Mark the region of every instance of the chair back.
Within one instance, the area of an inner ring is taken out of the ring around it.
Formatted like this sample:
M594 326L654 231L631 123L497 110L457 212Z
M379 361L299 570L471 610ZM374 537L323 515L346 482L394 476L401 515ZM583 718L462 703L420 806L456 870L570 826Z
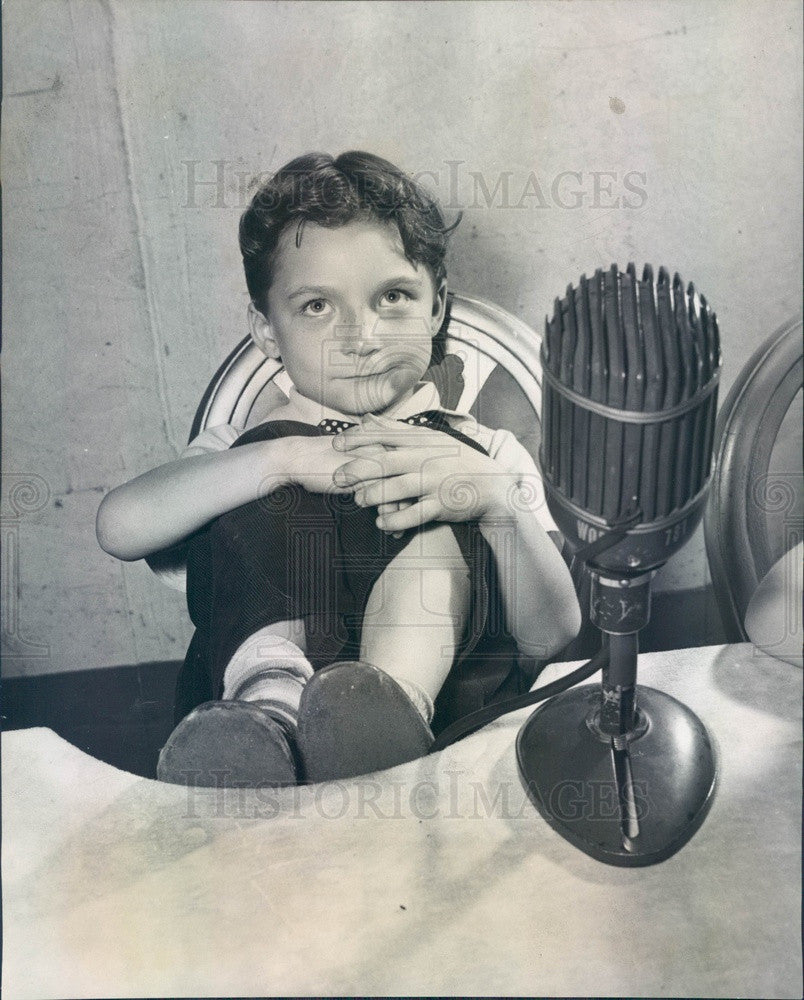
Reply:
M804 480L801 459L802 320L797 317L776 330L749 359L724 402L716 425L714 469L704 524L708 560L723 625L729 641L749 641L744 625L746 609L760 581L784 553L802 540Z

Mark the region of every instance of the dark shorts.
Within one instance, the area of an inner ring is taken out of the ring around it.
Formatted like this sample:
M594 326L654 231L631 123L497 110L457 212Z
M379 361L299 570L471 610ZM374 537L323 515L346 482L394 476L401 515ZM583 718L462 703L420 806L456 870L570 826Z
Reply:
M308 657L316 670L332 662L359 658L362 617L373 585L393 557L409 543L417 528L397 539L375 527L376 510L358 507L348 495L310 493L297 486L282 488L223 515L191 537L187 563L187 595L189 612L196 629L177 683L176 721L202 702L221 698L224 670L238 646L260 628L281 620L302 619L305 623ZM470 572L472 599L467 623L453 667L436 702L435 730L499 697L517 694L530 683L530 664L519 664L515 644L506 631L495 561L475 521L450 525ZM288 436L313 436L322 433L317 427L290 421L273 421L246 432L233 446ZM438 429L481 451L480 445L443 423Z

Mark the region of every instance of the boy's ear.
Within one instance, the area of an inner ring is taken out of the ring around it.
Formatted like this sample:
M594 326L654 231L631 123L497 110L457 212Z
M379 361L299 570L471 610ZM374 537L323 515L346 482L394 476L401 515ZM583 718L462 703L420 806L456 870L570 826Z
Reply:
M279 358L279 349L268 320L252 301L248 305L247 315L250 334L257 347L269 358Z
M443 323L446 309L447 295L447 284L446 279L443 279L435 294L433 307L432 320L432 336L435 337L441 328Z

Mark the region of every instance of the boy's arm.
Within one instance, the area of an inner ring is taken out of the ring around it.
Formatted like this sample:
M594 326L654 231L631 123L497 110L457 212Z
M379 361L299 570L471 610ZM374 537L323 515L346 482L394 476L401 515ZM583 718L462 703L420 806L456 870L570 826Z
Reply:
M574 584L561 552L561 536L547 507L540 473L530 455L508 430L491 431L478 425L478 438L501 469L513 475L516 482L507 493L503 508L480 519L480 529L490 546L501 570L504 559L510 562L509 573L499 573L505 601L507 624L523 653L539 658L547 658L561 650L577 635L582 623ZM548 537L553 544L546 545Z
M173 546L218 516L256 498L267 490L266 468L280 469L287 466L282 456L285 440L256 443L229 450L181 458L158 467L114 489L104 497L97 514L96 530L99 543L104 550L122 560L134 560Z
M315 492L335 491L348 492L333 485L332 475L345 458L333 450L331 437L287 437L248 444L237 448L180 458L152 470L111 491L103 500L98 511L96 526L98 541L104 550L122 560L135 560L174 546L218 516L285 485L296 484Z
M542 527L534 511L529 508L530 491L525 483L509 491L497 506L491 507L479 520L479 527L495 557L505 607L506 623L521 652L537 658L549 658L566 646L580 632L581 614L573 582L568 569L558 549Z

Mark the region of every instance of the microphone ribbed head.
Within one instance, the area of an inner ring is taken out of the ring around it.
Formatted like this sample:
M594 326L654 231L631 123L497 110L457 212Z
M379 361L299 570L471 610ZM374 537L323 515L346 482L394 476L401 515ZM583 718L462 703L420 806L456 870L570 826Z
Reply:
M638 520L625 540L597 558L595 564L619 572L640 571L658 566L685 542L701 517L711 465L720 360L718 323L703 297L661 268L656 279L648 265L639 279L632 263L622 272L616 265L568 287L564 298L555 300L553 318L547 318L542 348L543 390L541 466L551 512L570 543L577 548L597 539L612 524L638 511Z

